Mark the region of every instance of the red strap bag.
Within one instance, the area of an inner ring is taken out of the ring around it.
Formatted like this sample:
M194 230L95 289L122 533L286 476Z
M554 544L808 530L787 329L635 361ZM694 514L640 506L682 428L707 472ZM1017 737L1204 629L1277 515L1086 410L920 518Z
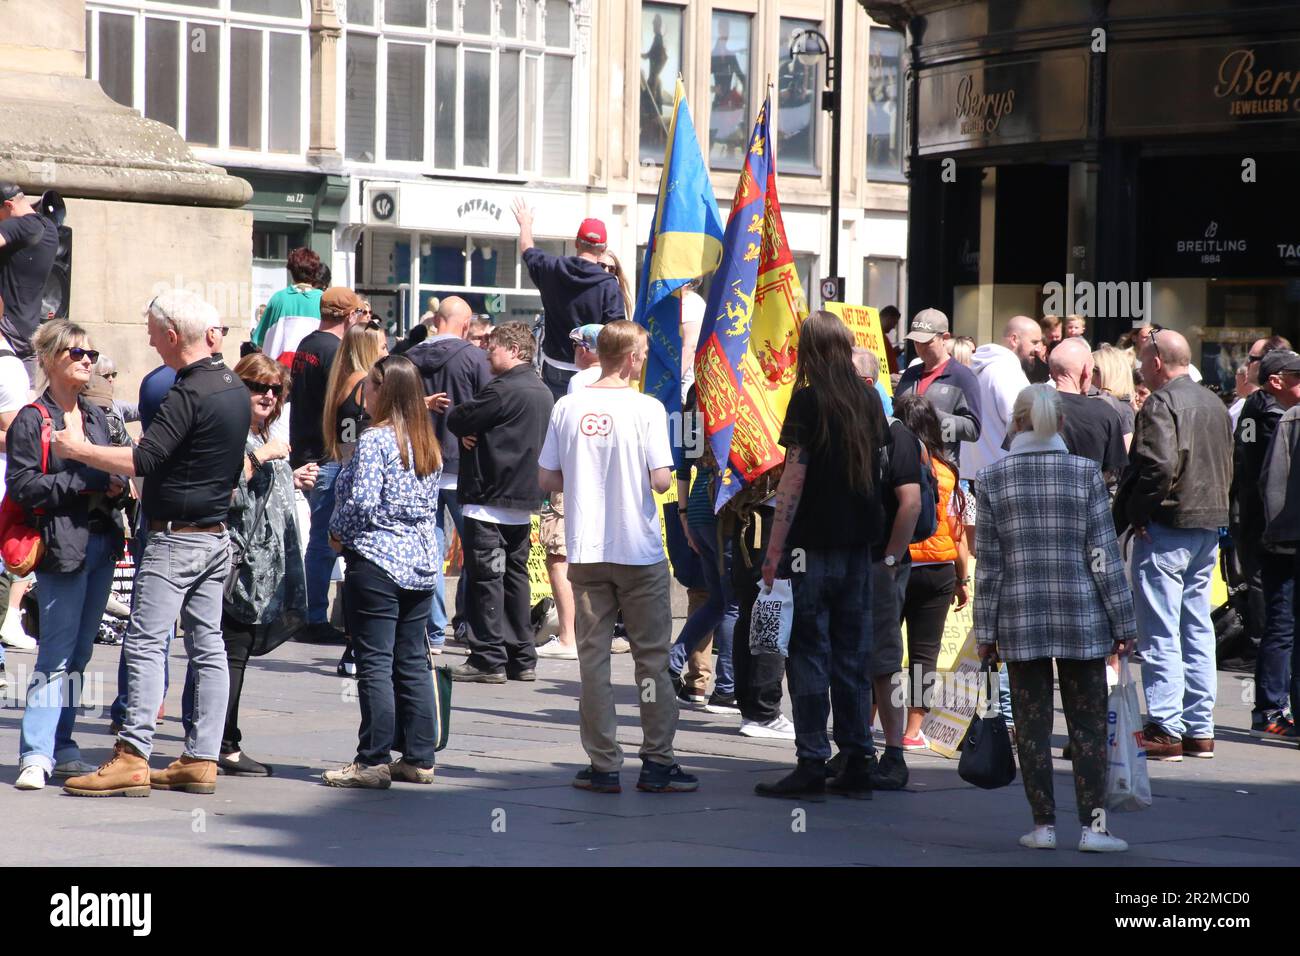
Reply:
M15 500L7 489L0 505L0 555L7 570L15 576L27 576L41 563L45 553L45 547L40 530L33 526L33 519L44 514L44 509L26 509ZM41 431L42 473L47 472L52 424L48 411L37 402L26 407L38 408L43 420Z

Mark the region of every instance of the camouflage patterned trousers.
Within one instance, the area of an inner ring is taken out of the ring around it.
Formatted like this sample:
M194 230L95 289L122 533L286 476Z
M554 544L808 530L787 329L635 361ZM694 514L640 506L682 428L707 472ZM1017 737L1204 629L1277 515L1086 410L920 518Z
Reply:
M1107 762L1106 743L1107 727L1106 716L1107 688L1104 659L1082 661L1057 658L1056 663L1072 755L1079 822L1086 827L1095 824L1094 811L1103 807ZM1035 825L1055 824L1051 736L1054 718L1052 658L1008 662L1020 770Z

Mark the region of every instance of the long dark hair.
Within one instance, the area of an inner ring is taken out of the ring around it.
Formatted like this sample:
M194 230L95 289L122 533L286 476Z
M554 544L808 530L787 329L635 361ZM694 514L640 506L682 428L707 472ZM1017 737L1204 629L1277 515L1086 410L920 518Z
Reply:
M373 427L391 427L394 431L403 468L412 468L420 478L427 477L440 469L442 464L440 444L434 432L424 399L425 395L422 378L416 366L405 356L389 355L379 360L370 371L370 381L377 391L376 408L371 411ZM412 462L408 453L408 441L415 458Z
M864 496L873 494L877 453L884 438L886 424L881 403L873 400L868 388L858 376L852 361L853 335L840 319L829 312L819 311L810 315L801 326L794 388L810 388L818 413L817 431L811 438L810 452L824 452L834 442L840 445L847 469L845 479L850 489Z
M947 450L942 438L942 431L939 414L930 400L913 390L895 400L894 407L895 416L920 440L931 457L945 465L953 473L955 482L960 482L960 473L957 464L947 457ZM954 484L960 514L965 514L965 498L959 484Z

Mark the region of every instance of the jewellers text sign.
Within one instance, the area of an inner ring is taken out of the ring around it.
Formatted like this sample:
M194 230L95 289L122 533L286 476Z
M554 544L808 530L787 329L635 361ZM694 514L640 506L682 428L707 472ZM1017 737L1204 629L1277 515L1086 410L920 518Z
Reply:
M1133 135L1228 130L1261 124L1300 123L1300 39L1220 40L1212 41L1183 41L1128 45L1115 43L1107 57L1109 65L1107 131L1110 135Z
M921 71L918 81L918 149L923 154L1019 143L1084 139L1087 133L1088 54L1081 51L1059 51L1038 57L970 62Z

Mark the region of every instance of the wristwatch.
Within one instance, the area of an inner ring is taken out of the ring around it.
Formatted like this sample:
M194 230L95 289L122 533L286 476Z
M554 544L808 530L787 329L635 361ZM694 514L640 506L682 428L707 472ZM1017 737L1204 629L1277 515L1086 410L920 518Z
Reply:
M883 560L884 565L888 568L895 568L898 563L898 559L893 555L891 554L886 556Z

